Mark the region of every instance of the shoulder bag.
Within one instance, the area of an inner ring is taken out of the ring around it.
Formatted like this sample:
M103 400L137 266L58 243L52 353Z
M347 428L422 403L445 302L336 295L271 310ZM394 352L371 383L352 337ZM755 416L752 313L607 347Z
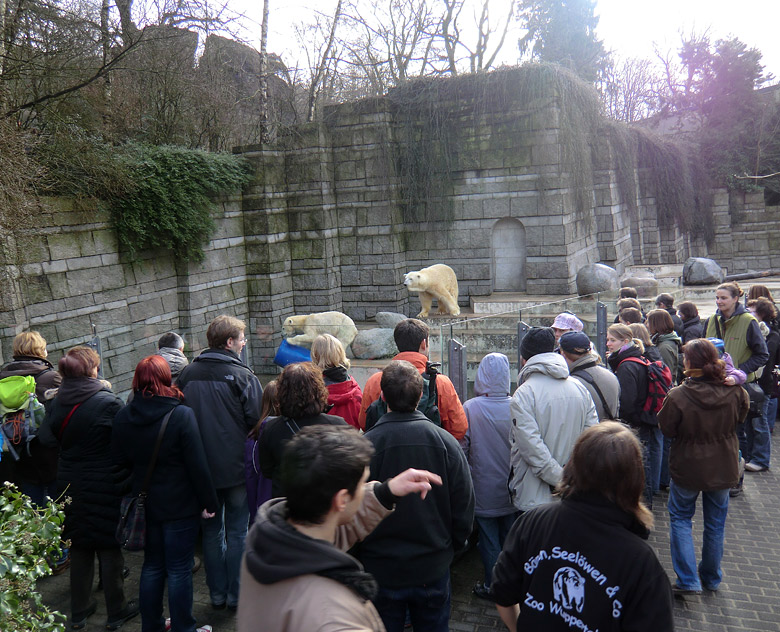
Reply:
M144 549L145 545L146 525L145 504L149 486L158 455L164 433L174 408L166 414L163 419L151 459L140 491L137 496L125 496L122 500L120 508L120 519L116 531L116 538L123 549L130 551L139 551Z

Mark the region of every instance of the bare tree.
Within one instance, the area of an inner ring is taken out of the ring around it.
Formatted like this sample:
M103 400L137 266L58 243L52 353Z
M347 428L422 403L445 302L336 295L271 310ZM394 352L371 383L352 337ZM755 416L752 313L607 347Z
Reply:
M659 91L662 80L659 67L652 60L636 58L613 58L612 63L606 67L599 88L607 115L614 119L631 123L646 118L659 110Z
M261 28L260 51L260 72L259 83L261 134L261 142L268 142L268 90L267 71L268 67L267 58L267 48L269 13L269 0L263 0L263 12Z

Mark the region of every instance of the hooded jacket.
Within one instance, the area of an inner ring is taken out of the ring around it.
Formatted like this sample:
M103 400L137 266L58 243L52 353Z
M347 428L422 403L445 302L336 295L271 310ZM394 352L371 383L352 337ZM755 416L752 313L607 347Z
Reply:
M491 591L497 603L503 606L520 605L517 630L556 632L569 632L573 630L598 630L602 632L670 632L674 631L672 591L669 580L652 547L647 543L648 531L636 519L602 496L594 494L577 494L526 513L512 526L494 570Z
M669 459L670 474L673 481L684 488L693 491L710 491L727 489L736 486L739 480L738 461L738 442L735 427L745 419L749 406L749 398L746 390L738 386L728 386L698 378L687 378L683 384L670 390L658 415L659 426L664 435L673 439Z
M657 334L651 338L653 343L660 353L662 360L670 370L673 380L677 381L677 377L680 351L682 344L682 339L674 332L664 334Z
M357 382L349 375L344 367L339 367L324 369L323 374L328 392L328 405L332 407L326 412L332 415L342 417L347 423L356 428L360 429L359 416L362 399L362 392Z
M118 548L115 533L119 518L119 509L122 496L129 491L129 472L114 460L111 454L111 438L114 417L122 406L122 401L99 380L87 377L69 378L65 377L39 429L38 436L43 445L60 446L57 480L58 496L61 492L73 499L66 507L66 516L62 538L71 539L74 547L102 549ZM64 420L78 405L65 426Z
M446 375L438 374L436 378L436 388L438 396L438 407L441 417L442 427L457 440L463 439L468 426L467 419L458 395L451 381ZM360 427L364 430L366 419L366 411L371 404L380 397L381 389L380 385L381 377L381 371L370 376L364 387L359 419ZM425 370L428 359L424 354L409 351L397 354L392 360L406 360L415 366L422 375Z
M509 436L511 427L510 396L510 368L508 358L501 353L491 353L484 357L478 367L474 388L476 396L463 405L468 421L468 430L460 443L470 467L475 496L475 515L481 517L499 517L516 513L506 485L509 475L509 459L510 451Z
M509 486L514 506L524 512L552 500L551 490L561 479L563 467L570 455L577 438L586 427L596 425L599 420L593 400L587 389L576 378L571 378L565 361L558 353L543 353L534 356L526 362L518 377L519 386L511 400L512 427L510 438L511 451L510 460L511 466Z
M164 434L149 486L146 507L148 522L158 522L197 517L204 508L213 514L217 507L217 499L194 414L190 408L184 405L176 398L159 396L147 397L137 392L132 401L118 412L114 422L112 445L114 457L132 471L132 493L137 494L141 490L157 439L163 418L169 411L173 411Z
M582 356L571 365L569 370L572 377L578 379L589 392L595 405L599 420L610 419L618 419L620 415L619 406L620 385L615 375L600 364L599 355L591 351ZM596 390L594 384L598 387L605 400L609 410L605 410L601 398ZM584 376L584 372L593 381L593 385Z
M226 349L207 349L182 371L176 383L185 395L185 404L194 410L215 489L234 487L245 483L242 457L246 436L261 417L262 388L258 379L247 365L242 363L236 354Z
M169 347L163 347L158 350L157 354L164 358L169 365L174 383L185 367L190 363L181 350Z
M376 583L357 560L345 552L354 544L370 533L391 510L378 501L374 492L377 482L366 483L366 494L359 510L350 524L339 527L335 544L309 537L300 532L287 522L286 499L272 499L261 507L246 540L246 549L241 571L241 589L238 603L237 632L254 632L262 627L264 632L339 632L348 631L383 632L385 628L370 599L376 593Z
M14 356L13 361L4 366L0 372L0 379L12 376L33 376L36 384L35 393L39 402L48 408L52 402L47 395L53 398L62 380L61 376L47 359L27 356ZM20 460L13 465L13 478L37 485L48 485L55 481L57 468L58 451L56 447L44 447L37 436L32 438L28 446L29 454L24 451Z

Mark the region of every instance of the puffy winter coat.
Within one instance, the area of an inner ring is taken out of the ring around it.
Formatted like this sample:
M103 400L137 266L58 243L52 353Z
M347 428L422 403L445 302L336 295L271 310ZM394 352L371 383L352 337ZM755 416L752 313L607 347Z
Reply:
M357 382L347 372L343 367L333 367L322 371L329 394L328 405L332 407L326 412L341 417L349 424L360 430L359 417L362 399L362 392Z
M122 407L122 400L95 378L65 378L41 426L38 436L44 445L60 445L60 455L57 476L57 492L73 499L66 507L66 516L62 539L70 539L75 547L102 549L119 547L115 537L121 499L124 494L129 492L129 471L116 463L111 454L112 425L115 415ZM78 405L65 426L64 420Z
M520 371L518 388L513 395L511 403L512 425L510 438L511 452L510 490L515 508L525 511L552 500L551 486L557 485L561 478L563 468L570 455L576 440L585 428L598 424L598 416L590 392L576 379L571 377L565 360L557 353L543 353L532 357Z

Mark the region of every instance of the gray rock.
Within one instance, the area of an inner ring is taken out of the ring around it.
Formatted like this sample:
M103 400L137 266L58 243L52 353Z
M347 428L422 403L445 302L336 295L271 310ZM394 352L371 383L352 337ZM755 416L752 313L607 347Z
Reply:
M385 328L376 328L367 330L360 330L351 345L352 354L358 359L373 359L391 357L398 353L393 336L393 329Z
M699 285L718 284L723 282L724 278L724 274L719 264L714 260L707 258L691 257L685 263L683 269L683 285Z
M407 319L406 315L400 313L383 311L376 314L375 319L380 328L385 328L394 329L397 324Z
M654 298L659 292L659 285L657 280L651 273L640 275L635 275L624 277L620 282L621 287L632 287L636 289L638 298Z
M598 263L586 265L577 272L576 281L577 290L579 295L585 295L614 290L618 288L618 272L613 268L603 264Z

